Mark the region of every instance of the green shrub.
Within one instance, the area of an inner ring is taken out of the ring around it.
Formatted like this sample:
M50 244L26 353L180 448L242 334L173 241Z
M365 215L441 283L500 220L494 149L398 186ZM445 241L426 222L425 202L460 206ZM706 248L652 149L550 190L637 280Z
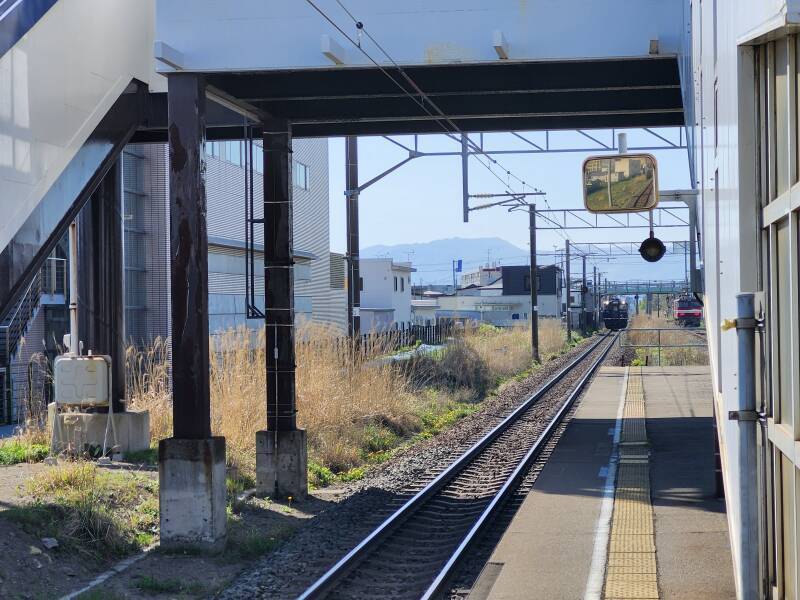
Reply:
M310 487L314 488L325 487L331 484L335 479L334 473L327 467L319 464L313 461L308 461L308 482Z
M355 481L363 479L365 473L365 469L356 467L350 469L347 471L339 474L338 477L341 481L348 482Z
M5 465L10 465L25 462L40 462L49 455L49 446L41 444L31 444L13 440L0 445L0 464Z

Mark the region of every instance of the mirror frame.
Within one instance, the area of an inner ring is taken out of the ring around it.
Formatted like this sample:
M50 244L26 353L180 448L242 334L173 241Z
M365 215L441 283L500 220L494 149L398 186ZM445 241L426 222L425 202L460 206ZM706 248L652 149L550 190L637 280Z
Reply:
M660 192L658 184L658 164L655 156L649 153L636 153L609 155L596 155L587 157L582 163L581 170L581 183L584 209L593 214L635 213L640 212L649 212L658 206ZM586 164L590 161L595 160L608 160L637 157L638 156L647 157L652 160L654 168L654 173L653 177L655 197L655 203L652 207L637 209L610 209L601 211L593 210L588 208L585 180L584 180Z

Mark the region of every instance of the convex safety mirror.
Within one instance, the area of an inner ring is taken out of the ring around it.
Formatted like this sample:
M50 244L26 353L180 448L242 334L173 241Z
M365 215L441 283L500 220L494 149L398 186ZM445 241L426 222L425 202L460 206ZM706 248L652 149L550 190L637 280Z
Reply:
M588 157L583 164L583 192L585 209L594 213L633 212L652 210L658 203L657 163L655 158L648 154L630 154L628 155Z

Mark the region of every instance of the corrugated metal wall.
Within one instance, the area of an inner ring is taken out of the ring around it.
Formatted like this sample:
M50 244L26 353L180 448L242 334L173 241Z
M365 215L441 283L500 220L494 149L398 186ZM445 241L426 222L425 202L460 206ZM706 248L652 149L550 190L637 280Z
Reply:
M126 335L138 341L169 334L169 238L167 178L168 158L166 145L131 145L125 151L123 167L126 189L132 210L139 201L138 213L126 217L126 228L132 228L129 236L136 237L139 230L147 231L144 263L146 276L140 277L135 255L128 256L128 252L139 248L126 248L126 286L142 287L146 290L130 289L126 295L131 306L126 312L132 325ZM294 246L296 250L312 253L316 258L296 272L295 301L298 312L309 311L312 320L330 323L344 330L346 326L346 297L341 289L332 289L329 238L328 141L321 140L294 140L294 160L308 167L308 190L294 186ZM232 243L243 243L245 235L244 168L208 152L206 181L208 236ZM243 250L212 244L210 248L209 287L212 328L244 322L244 277L238 260L226 261L224 257L244 258ZM263 178L258 175L254 178L255 212L257 217L262 214ZM263 277L256 277L256 292L263 304ZM263 231L256 227L255 243L263 244ZM132 308L144 296L147 300L143 311ZM261 258L256 256L256 275L261 272ZM137 169L143 172L141 178L137 176ZM250 325L257 326L259 322L251 321Z
M164 145L142 144L128 146L123 154L124 224L125 234L126 338L139 343L146 343L158 336L168 336L170 327L169 272L170 243L169 238L167 171L168 160L167 149ZM131 247L134 240L136 248Z

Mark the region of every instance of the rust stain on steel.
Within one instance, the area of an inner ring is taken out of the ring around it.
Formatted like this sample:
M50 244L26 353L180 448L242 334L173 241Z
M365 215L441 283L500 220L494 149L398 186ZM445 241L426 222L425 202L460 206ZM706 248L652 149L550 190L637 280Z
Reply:
M180 171L185 167L187 160L187 153L181 139L179 129L175 123L172 123L169 127L168 136L171 141L169 148L170 169L174 172Z

